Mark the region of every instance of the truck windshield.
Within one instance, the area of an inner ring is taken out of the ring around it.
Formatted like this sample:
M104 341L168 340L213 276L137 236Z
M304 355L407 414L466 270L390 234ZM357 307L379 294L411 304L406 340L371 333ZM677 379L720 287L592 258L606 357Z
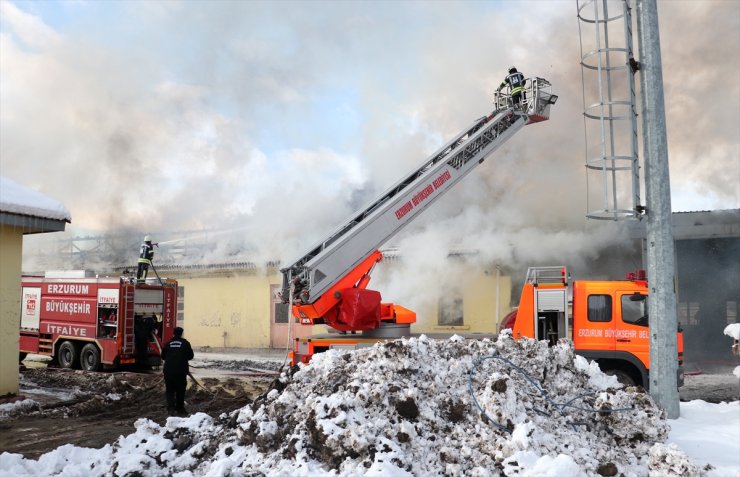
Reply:
M621 296L622 316L623 322L640 326L648 326L648 298L646 295L642 295L639 300L635 299L634 295L630 294L626 294Z

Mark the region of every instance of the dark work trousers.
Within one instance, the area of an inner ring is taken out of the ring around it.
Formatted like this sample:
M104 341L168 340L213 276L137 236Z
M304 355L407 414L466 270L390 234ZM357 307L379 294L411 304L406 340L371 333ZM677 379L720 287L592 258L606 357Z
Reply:
M177 375L165 375L165 379L166 391L165 391L168 411L171 415L175 411L185 413L184 402L187 380L187 375L175 374Z
M525 93L523 91L516 93L512 94L512 101L514 106L518 106L522 104L522 99L526 99Z
M149 264L145 263L138 263L137 274L137 279L142 280L146 280L148 273Z

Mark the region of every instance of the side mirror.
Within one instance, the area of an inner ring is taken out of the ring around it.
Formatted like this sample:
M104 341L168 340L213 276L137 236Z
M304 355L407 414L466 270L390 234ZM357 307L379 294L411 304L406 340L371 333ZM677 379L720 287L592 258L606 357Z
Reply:
M630 301L635 302L639 301L643 301L646 299L646 295L644 295L638 292L636 292L629 297Z

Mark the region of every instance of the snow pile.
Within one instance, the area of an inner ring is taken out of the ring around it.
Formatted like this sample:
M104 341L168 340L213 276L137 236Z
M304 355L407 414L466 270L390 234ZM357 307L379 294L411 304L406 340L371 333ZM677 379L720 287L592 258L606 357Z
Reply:
M735 340L732 346L732 350L734 355L740 355L740 323L734 323L726 326L724 330L724 334L731 337ZM740 366L736 366L733 371L733 374L739 378L740 378Z
M546 343L527 340L516 342L505 336L496 341L467 341L457 338L442 342L423 338L392 342L350 354L330 352L314 357L314 363L296 373L282 392L275 388L263 403L241 410L235 445L247 445L242 468L268 473L272 468L288 473L304 473L318 462L324 470L337 469L342 474L388 473L422 475L516 475L521 474L546 475L542 469L550 469L553 475L608 475L613 468L618 473L644 475L650 446L664 440L668 429L661 412L647 394L603 387L608 381L598 369L575 359L571 348L564 344L549 349ZM478 405L494 423L487 423L478 410ZM566 402L576 407L558 407ZM544 389L549 402L537 387ZM629 411L608 412L617 408Z
M697 467L691 463L687 455L683 452L674 444L664 444L658 443L651 447L649 454L649 463L650 475L669 475L682 476L697 475L698 471Z
M725 327L724 332L724 334L733 338L736 340L740 340L740 323L735 323L729 325Z
M143 418L137 422L137 431L87 457L88 475L144 476L241 475L297 476L306 475L357 475L582 476L601 475L648 476L697 476L703 473L673 446L663 446L669 429L662 412L645 392L634 388L624 389L573 353L566 343L553 347L531 340L514 341L506 334L497 341L452 339L440 342L425 337L384 343L349 353L334 350L315 356L310 364L283 374L271 391L247 407L215 420L201 413L187 419L169 418L165 427ZM59 470L60 460L69 458L59 448L34 462L13 454L0 454L0 465L18 475L34 475L45 458ZM79 461L67 461L70 468L80 465Z
M31 410L37 410L40 406L38 402L31 399L23 399L10 403L0 404L0 420L13 416L16 414L25 413Z

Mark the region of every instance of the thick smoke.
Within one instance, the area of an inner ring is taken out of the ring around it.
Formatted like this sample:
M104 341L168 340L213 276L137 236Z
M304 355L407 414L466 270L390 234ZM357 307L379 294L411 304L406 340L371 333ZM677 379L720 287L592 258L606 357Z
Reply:
M0 41L0 156L2 174L62 201L74 217L68 235L129 231L231 230L201 261L226 262L241 254L254 262L292 260L476 118L490 112L492 92L513 63L528 76L548 77L560 99L549 122L528 126L392 242L400 248L408 274L441 283L458 281L464 273L448 273L445 249L476 249L478 259L518 269L534 262L586 265L621 239L620 226L585 222L585 181L580 56L575 2L391 3L386 4L277 2L62 4L68 22L48 22L35 4L2 2ZM659 4L672 182L680 198L695 197L718 208L738 207L738 158L740 43L738 36L740 5L733 1ZM383 278L395 291L410 280ZM36 246L52 236L26 240L26 250ZM419 297L413 287L402 295Z

